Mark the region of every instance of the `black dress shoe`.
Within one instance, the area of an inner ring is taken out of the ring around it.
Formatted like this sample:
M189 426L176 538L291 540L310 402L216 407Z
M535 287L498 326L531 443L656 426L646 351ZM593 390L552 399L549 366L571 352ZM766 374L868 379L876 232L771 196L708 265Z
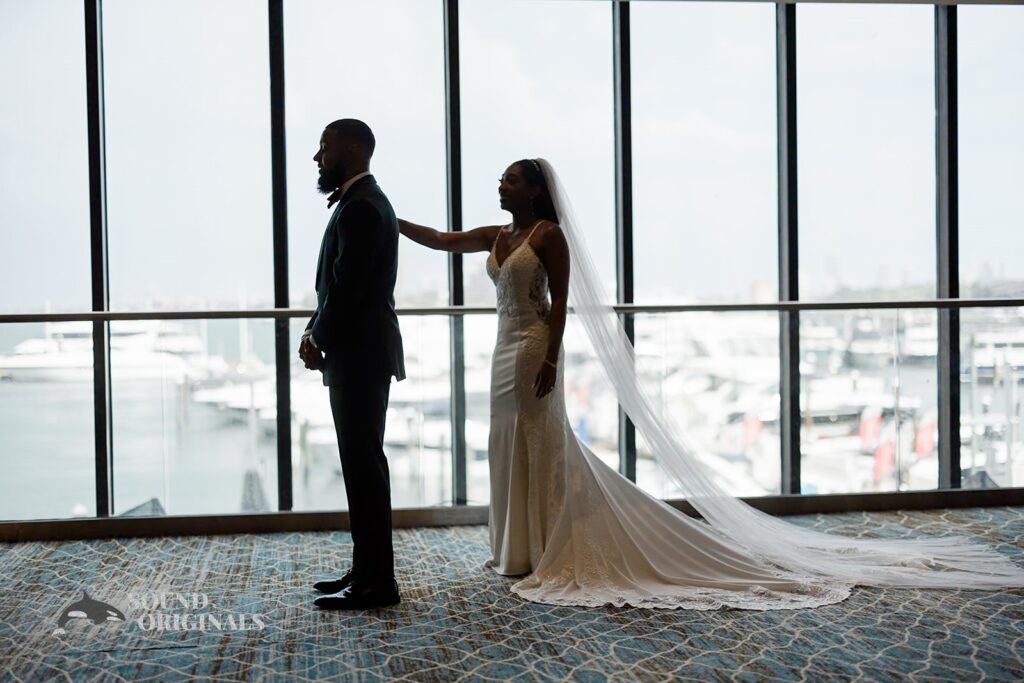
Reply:
M313 588L318 591L326 593L337 593L351 585L354 579L354 574L351 568L339 579L319 581L313 584Z
M323 609L367 609L391 606L400 603L400 598L397 583L393 578L392 580L376 583L354 583L336 595L319 597L313 603Z

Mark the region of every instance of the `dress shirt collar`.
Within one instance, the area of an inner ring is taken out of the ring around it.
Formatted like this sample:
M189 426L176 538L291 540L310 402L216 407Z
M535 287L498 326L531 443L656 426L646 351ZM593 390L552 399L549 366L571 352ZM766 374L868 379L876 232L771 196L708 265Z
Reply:
M353 184L357 181L366 176L370 175L370 171L365 171L350 178L341 185L339 198L343 197Z

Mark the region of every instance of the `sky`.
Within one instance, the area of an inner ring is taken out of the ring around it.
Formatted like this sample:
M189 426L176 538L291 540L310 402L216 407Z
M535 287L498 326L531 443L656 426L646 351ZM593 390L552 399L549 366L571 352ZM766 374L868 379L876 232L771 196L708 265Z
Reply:
M111 302L114 310L272 306L269 93L266 4L244 0L104 0L104 40ZM774 7L770 3L633 2L632 10L636 289L638 302L764 301L777 296ZM933 9L929 6L827 4L797 7L801 296L822 299L846 288L934 286L934 132ZM372 170L401 217L438 228L446 228L443 29L440 0L284 0L290 290L293 305L311 307L317 255L329 212L315 188L314 152L324 123L348 115L367 120L379 139ZM613 109L611 8L605 1L472 0L460 6L464 227L508 223L497 203L497 180L509 162L524 157L549 158L566 183L601 274L614 281ZM0 1L0 210L0 312L89 309L89 241L83 16L78 0ZM959 7L961 273L964 295L975 282L1024 278L1024 193L1019 192L1024 127L1024 7ZM447 304L445 255L403 241L397 297L399 306ZM466 257L467 304L494 303L483 254Z

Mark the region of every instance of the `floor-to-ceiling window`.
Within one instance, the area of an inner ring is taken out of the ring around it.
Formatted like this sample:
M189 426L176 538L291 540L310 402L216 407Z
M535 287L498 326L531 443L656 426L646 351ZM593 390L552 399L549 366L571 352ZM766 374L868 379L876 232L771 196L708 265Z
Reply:
M442 4L412 0L389 0L385 2L285 0L284 13L289 249L289 284L292 306L316 308L315 277L320 244L332 212L316 189L317 168L313 158L325 125L337 119L355 118L368 123L377 141L370 168L400 218L446 230L445 120ZM445 315L401 317L407 379L391 385L384 447L390 463L393 507L439 506L451 500L451 447L449 321ZM306 370L294 352L291 376L295 510L347 508L329 397L320 373ZM429 250L402 237L399 248L399 273L395 294L397 307L430 307L448 304L447 258L443 252ZM297 318L291 322L291 347L295 349L309 319Z
M960 289L962 297L1020 297L1024 292L1024 195L1020 190L1021 164L1024 159L1024 26L1024 7L964 7L958 8ZM1024 486L1024 433L1021 429L1021 384L1024 379L1024 322L1020 308L980 308L962 310L960 318L961 367L961 421L963 486L969 488Z
M111 310L120 311L272 308L273 290L269 135L270 121L266 8L238 0L210 2L143 2L104 0L102 16L107 215ZM276 508L276 427L267 414L274 408L275 389L272 321L239 319L230 320L132 321L111 323L114 511L117 515L154 499L168 515L269 510Z
M800 298L811 300L879 300L931 298L935 291L935 125L934 8L927 5L803 5L797 8L797 41ZM936 440L924 434L935 429L936 393L936 317L933 310L848 310L801 312L801 415L802 493L827 493L935 488L938 479Z
M0 313L34 313L79 311L90 309L89 188L82 4L71 0L48 0L34 3L0 2L0 157ZM92 360L90 337L92 325L55 322L0 323L0 470L0 519L60 518L95 515L92 407L93 403Z
M775 13L772 5L756 3L642 3L631 6L634 246L635 300L638 304L731 303L777 301L776 155L775 134ZM775 314L755 311L730 313L666 313L637 315L635 325L639 372L650 394L700 449L699 454L730 493L755 496L779 491L778 384L778 320ZM657 464L641 432L638 436L637 481L643 488L664 498L677 497L679 488Z
M611 13L604 3L555 3L538 0L511 3L493 0L460 3L460 32L464 221L466 228L508 224L512 217L499 207L497 191L500 177L511 163L522 159L545 158L552 164L568 191L584 237L609 292L614 292L614 172ZM595 452L615 467L617 431L614 397L593 366L595 361L581 330L569 319L564 336L567 408L576 431ZM467 474L469 502L486 503L488 499L486 440L489 405L485 389L496 332L495 317L466 317L467 442L470 458ZM494 306L495 290L485 271L486 253L465 256L465 304Z
M114 514L212 514L277 510L279 463L290 463L293 510L345 509L336 435L321 374L305 370L295 353L307 316L288 314L288 331L276 337L274 319L238 311L271 308L284 290L292 309L313 308L316 255L331 212L316 188L315 150L325 124L346 116L366 120L378 138L371 169L401 218L448 231L450 191L467 229L510 221L497 202L498 179L511 161L542 156L556 166L610 297L628 268L635 303L668 309L634 314L637 371L646 391L730 493L753 496L781 493L786 463L800 462L800 493L891 492L938 487L943 457L963 468L963 488L1024 486L1021 410L1021 285L1019 161L1023 153L1024 8L873 3L659 2L519 0L167 1L98 0L78 1L0 2L0 315L90 312L98 280L109 293L109 311L140 319L109 321L111 439L108 451L96 445L92 321L0 320L0 463L10 474L0 482L0 519L96 515L95 472L110 457ZM447 255L401 239L396 299L401 315L408 379L392 385L386 436L395 508L447 506L458 496L453 473L465 464L468 504L487 504L490 365L496 315L465 315L459 327L441 310L454 296ZM609 465L621 466L617 399L572 314L564 336L566 405L576 434ZM963 297L997 298L995 305L959 309L955 350L934 304L948 255ZM622 449L642 489L665 499L681 495L639 432L635 451ZM492 308L496 299L480 253L462 259L464 304ZM936 103L949 82L957 85L953 179L942 174L943 130ZM776 303L787 285L797 290L799 357L788 358ZM88 11L101 9L99 86L86 81ZM793 199L796 250L780 250L780 207ZM88 93L101 99L100 152L89 150ZM779 151L780 103L796 109L793 148ZM799 409L787 418L779 377L794 365ZM958 234L943 248L941 203L952 194ZM274 34L283 39L283 89L273 90ZM960 424L955 452L943 454L943 425ZM939 39L939 15L956 20L950 48ZM944 352L958 365L948 386L939 385ZM271 140L284 138L284 169L273 169ZM287 237L287 257L275 267L275 229ZM778 181L795 164L797 185L792 199ZM105 215L90 214L90 187L99 188ZM796 60L788 64L777 47L783 38L794 43ZM632 261L616 252L628 221ZM956 51L958 69L942 71L943 49ZM105 243L108 273L92 273L101 245ZM799 261L795 280L779 280L790 257ZM277 401L288 395L291 413L280 421ZM960 415L941 413L955 391ZM288 198L275 220L273 196ZM786 453L782 431L797 437ZM454 443L465 432L465 455Z

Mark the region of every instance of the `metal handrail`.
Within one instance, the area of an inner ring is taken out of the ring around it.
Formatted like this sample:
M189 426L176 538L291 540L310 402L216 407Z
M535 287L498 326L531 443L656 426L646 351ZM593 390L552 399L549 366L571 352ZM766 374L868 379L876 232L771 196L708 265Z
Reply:
M823 310L1001 308L1024 307L1024 298L946 299L824 302L787 302L720 304L617 304L612 308L618 313L660 313ZM84 321L117 321L186 319L291 318L311 317L315 309L283 308L266 309L125 311L0 314L0 324L13 323ZM487 306L399 307L397 315L414 316L447 315L452 316L494 314L497 309Z

